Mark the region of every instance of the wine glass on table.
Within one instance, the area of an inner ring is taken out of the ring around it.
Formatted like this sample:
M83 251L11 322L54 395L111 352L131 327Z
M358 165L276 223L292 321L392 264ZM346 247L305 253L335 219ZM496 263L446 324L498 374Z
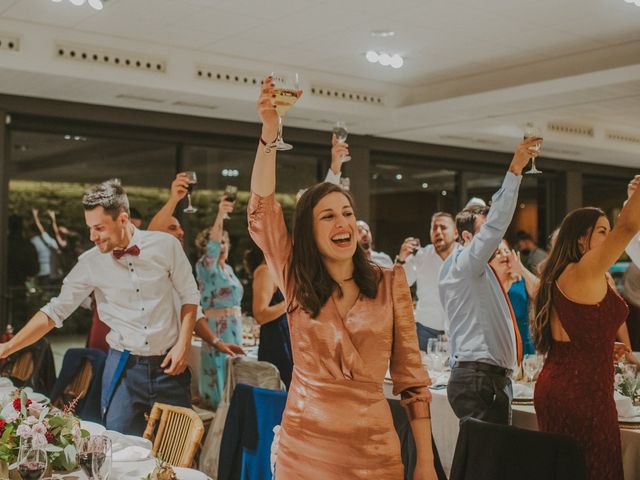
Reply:
M94 443L92 465L92 470L93 478L97 480L108 480L110 473L111 475L112 461L112 448L111 439L105 435L95 436Z
M183 211L186 213L194 213L199 210L192 205L191 196L195 187L197 183L197 176L195 171L186 171L185 174L187 178L188 188L187 199L188 197L188 205Z
M279 122L278 135L275 141L271 146L281 151L291 150L293 146L284 142L282 134L283 128L283 120L289 110L296 102L300 95L301 75L297 73L283 72L274 72L272 75L272 81L275 86L274 91L275 97L273 102L279 117Z
M540 137L541 141L533 147L537 152L540 149L542 140L540 131L533 123L527 123L525 127L524 136L525 140L531 137ZM523 172L526 174L540 174L543 172L537 168L535 162L536 158L531 158L532 164L530 170Z
M19 452L18 469L18 473L23 480L39 480L43 477L48 465L47 453L43 449L28 447L22 447Z
M346 143L348 135L348 131L346 127L345 122L341 121L337 121L333 129L333 133L336 137L337 142L342 144ZM343 155L340 159L342 163L349 162L352 158L348 155Z
M235 202L237 198L237 194L238 188L237 186L229 185L227 185L224 192L223 196L224 200L231 202ZM223 217L224 220L229 220L230 218L229 214L225 213Z

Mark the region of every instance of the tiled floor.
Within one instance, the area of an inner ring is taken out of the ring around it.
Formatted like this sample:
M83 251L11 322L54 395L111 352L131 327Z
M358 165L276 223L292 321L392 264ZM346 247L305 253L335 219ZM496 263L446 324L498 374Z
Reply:
M85 348L87 335L55 335L55 336L46 337L50 342L54 358L56 373L58 375L62 366L62 363L65 352L70 348Z

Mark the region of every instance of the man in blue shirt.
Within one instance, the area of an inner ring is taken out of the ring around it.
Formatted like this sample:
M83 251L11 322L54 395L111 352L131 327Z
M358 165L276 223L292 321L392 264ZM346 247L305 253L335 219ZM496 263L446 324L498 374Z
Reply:
M519 360L519 337L509 301L496 275L488 263L495 253L512 219L516 206L522 171L530 159L537 156L536 146L543 140L537 137L526 139L518 145L501 188L493 195L491 208L475 205L465 208L456 216L456 226L462 243L447 259L440 270L439 283L440 299L450 321L450 343L452 372L447 390L449 401L456 416L461 419L471 417L496 423L510 424L512 389L510 375Z

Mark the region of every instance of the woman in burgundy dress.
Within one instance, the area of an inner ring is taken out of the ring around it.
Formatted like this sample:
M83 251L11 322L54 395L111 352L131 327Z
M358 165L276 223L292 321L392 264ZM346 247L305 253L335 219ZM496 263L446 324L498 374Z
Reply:
M546 360L535 389L534 400L540 430L570 435L576 439L584 454L589 480L623 480L621 440L613 394L614 359L624 354L626 346L615 343L617 329L627 316L627 307L624 301L607 282L606 272L618 259L631 239L640 229L640 194L634 194L623 209L613 230L603 210L591 207L578 209L568 214L562 222L556 243L542 272L539 292L536 299L532 331L536 350L546 354Z

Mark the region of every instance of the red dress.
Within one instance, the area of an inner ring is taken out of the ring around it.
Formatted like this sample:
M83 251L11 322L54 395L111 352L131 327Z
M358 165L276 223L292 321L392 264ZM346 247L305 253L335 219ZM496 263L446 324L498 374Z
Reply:
M534 402L540 431L566 434L575 438L584 452L589 480L623 480L623 474L620 433L616 408L613 396L614 371L613 362L613 348L618 328L626 319L628 308L623 299L609 286L603 300L595 305L578 304L570 300L554 284L553 295L553 305L563 327L571 338L570 342L553 342L535 388Z

